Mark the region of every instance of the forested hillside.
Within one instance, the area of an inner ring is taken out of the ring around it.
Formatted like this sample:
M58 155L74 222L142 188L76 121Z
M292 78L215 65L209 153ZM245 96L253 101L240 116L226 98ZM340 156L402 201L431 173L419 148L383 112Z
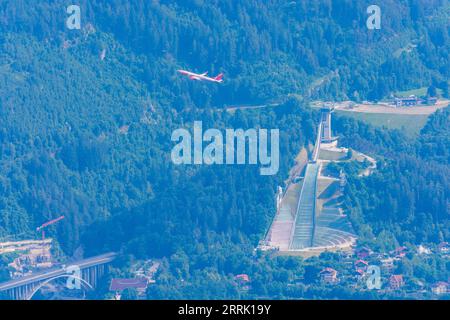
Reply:
M351 215L353 224L359 231L362 242L374 243L386 250L392 250L400 244L410 243L414 244L427 243L437 243L448 240L450 227L448 202L450 190L448 148L450 141L450 136L448 130L450 124L449 111L448 107L431 116L417 141L409 141L400 131L384 132L360 123L356 124L350 119L342 118L338 119L336 128L341 131L344 137L343 143L359 150L363 149L367 152L376 155L379 159L379 170L369 177L362 179L354 173L349 172L351 179L346 191L346 200L347 208Z
M257 125L269 128L276 122L278 127L285 123L282 135L283 151L290 151L292 155L306 142L312 140L315 125L310 111L302 112L306 118L296 118L290 113L301 112L295 100L286 114L274 114L261 118L244 116L239 112L232 116L227 113L208 111L197 113L189 111L178 114L155 102L148 90L135 79L134 69L139 67L140 61L107 36L93 35L68 49L49 44L45 47L37 41L21 36L14 38L4 37L2 49L5 63L2 75L2 132L3 194L2 234L7 235L31 235L34 226L61 213L68 216L58 233L60 242L69 253L79 244L79 233L82 228L96 220L104 221L112 215L138 209L150 200L159 208L152 210L158 216L154 218L155 236L159 229L178 220L177 215L185 217L182 222L191 227L193 221L198 221L205 230L211 223L214 227L237 230L246 225L250 233L257 234L263 231L273 210L273 194L280 176L270 180L261 178L257 169L243 169L248 175L246 184L242 185L238 169L209 168L198 170L194 168L174 168L170 161L171 133L182 121L188 123L201 118L205 125L227 128L251 128ZM115 49L104 62L98 56L98 42L108 42ZM191 213L184 211L186 202L181 196L195 199ZM281 165L285 173L292 163L292 157L283 157ZM222 193L218 192L216 184L231 173ZM208 184L214 193L199 203L201 193L208 193ZM225 193L231 199L217 199L215 204L209 202ZM117 237L114 247L121 246L122 242ZM233 189L235 193L228 194L224 191ZM93 246L94 252L101 249ZM222 206L221 213L216 210ZM212 179L218 173L217 180Z
M449 28L450 6L447 0L383 0L382 30L368 30L366 8L372 1L347 0L299 1L215 0L211 1L81 0L82 30L68 30L65 26L69 1L0 0L0 240L38 237L34 229L47 220L64 214L67 218L49 231L69 257L81 245L87 255L113 250L124 253L124 265L133 258L165 257L161 284L151 295L155 298L238 297L238 292L227 280L227 275L247 272L254 275L254 288L249 297L302 297L306 292L288 289L287 282L304 274L300 260L279 258L275 261L254 254L253 249L266 230L275 211L276 187L283 184L299 150L314 142L319 115L309 107L310 100L379 100L397 91L433 85L448 95L449 65ZM448 182L448 109L432 117L416 142L395 131L380 130L346 118L337 119L336 129L343 144L381 158L380 172L364 180L350 176L346 201L352 220L364 242L371 243L382 232L390 239L388 244L449 241ZM280 170L276 176L263 177L256 166L174 166L170 158L172 130L182 127L190 128L197 119L210 128L280 128ZM225 75L224 85L214 85L190 81L175 74L179 68ZM269 104L273 102L281 104L277 108L230 113L223 110L224 106ZM180 278L187 281L179 290L169 291ZM319 297L325 293L312 291L308 297Z
M99 30L109 33L133 52L148 57L138 75L160 99L170 102L173 108L219 106L226 104L245 103L252 104L276 100L288 93L310 94L317 98L380 99L394 91L426 86L434 82L437 87L445 87L450 71L448 64L448 18L450 7L446 0L419 1L415 0L383 1L383 24L381 30L367 30L366 25L368 1L337 0L333 1L273 1L241 0L201 1L197 0L179 1L132 1L82 0L81 4L84 28L90 22ZM42 40L61 42L77 36L79 32L66 30L64 9L69 1L40 1L30 5L24 0L3 0L0 12L1 32L24 32ZM226 73L227 82L220 89L190 84L175 77L173 70L177 67L191 68L199 72Z

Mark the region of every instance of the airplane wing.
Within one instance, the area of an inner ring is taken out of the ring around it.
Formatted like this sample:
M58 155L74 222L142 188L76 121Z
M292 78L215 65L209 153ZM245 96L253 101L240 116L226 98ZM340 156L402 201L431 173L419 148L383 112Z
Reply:
M201 74L201 76L207 76L208 74L208 72L204 72L206 73Z

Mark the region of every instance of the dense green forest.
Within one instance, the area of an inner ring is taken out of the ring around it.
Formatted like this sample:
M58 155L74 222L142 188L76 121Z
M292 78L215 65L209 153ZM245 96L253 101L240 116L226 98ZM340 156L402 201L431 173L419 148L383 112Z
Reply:
M336 128L340 129L345 137L342 143L359 150L363 149L367 152L376 154L380 158L378 170L368 178L362 179L353 172L346 171L351 178L346 191L346 198L347 210L351 212L352 224L357 227L361 236L361 241L375 242L376 246L386 250L391 250L400 244L411 243L415 244L432 242L437 243L448 240L450 227L448 218L449 214L448 202L450 189L448 147L450 136L448 130L450 122L450 108L448 107L431 116L417 141L408 141L400 131L384 132L372 128L363 124L352 124L353 120L342 118L336 122ZM370 140L372 144L367 144L366 139ZM379 237L380 232L384 237Z
M274 198L277 186L282 185L298 151L313 142L320 115L308 106L311 100L380 100L397 91L433 85L448 96L449 64L449 28L450 6L446 0L383 0L382 30L368 30L366 8L372 1L340 0L307 1L203 0L169 1L81 0L82 30L65 29L67 1L0 0L0 240L38 237L34 229L45 221L63 214L67 218L49 231L69 257L81 245L87 255L113 250L124 253L123 266L137 258L164 258L159 285L148 294L152 298L238 298L242 293L232 285L229 274L249 273L253 280L252 291L245 297L357 297L343 286L332 292L318 288L289 287L287 283L306 278L333 257L308 265L295 258L273 258L255 253L253 249L266 230L275 212ZM397 244L449 241L449 138L448 127L449 113L447 109L432 116L416 141L397 131L382 130L344 117L337 118L335 129L342 144L377 157L381 168L372 176L361 180L350 173L345 204L362 243L391 248ZM280 128L280 171L275 177L261 177L257 166L174 166L170 159L172 130L182 127L190 128L197 119L209 128ZM178 68L225 75L225 83L219 86L189 81L175 74ZM274 102L281 104L277 108L251 111L224 112L223 106L267 104ZM182 279L184 284L173 290Z
M136 54L147 58L136 74L160 100L170 102L174 108L220 106L225 104L246 103L252 104L276 100L289 93L300 93L318 98L381 99L391 92L428 85L432 82L438 87L446 88L450 72L448 61L449 52L448 45L449 39L448 22L449 6L446 0L419 1L415 0L383 1L383 24L381 30L367 30L366 25L368 1L337 0L311 1L284 1L230 0L202 1L198 0L176 1L130 1L84 0L79 2L82 9L82 25L90 23L96 28L108 33ZM0 11L0 31L30 34L40 40L61 42L79 36L79 31L65 30L64 25L67 16L63 13L70 1L40 1L30 6L25 0L3 1ZM178 65L201 72L226 73L227 82L221 87L200 86L177 79L173 71ZM324 79L318 87L316 79ZM108 42L99 45L107 47Z

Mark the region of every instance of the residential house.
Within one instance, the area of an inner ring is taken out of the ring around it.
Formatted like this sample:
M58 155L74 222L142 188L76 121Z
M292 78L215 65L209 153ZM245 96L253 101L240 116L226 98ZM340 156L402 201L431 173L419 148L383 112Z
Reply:
M338 272L335 269L331 268L325 268L319 273L321 281L324 283L330 284L334 284L338 282L338 280L337 276Z
M110 291L112 291L116 293L116 297L120 300L120 295L123 291L128 289L132 289L136 290L138 297L140 297L144 296L148 285L148 279L143 277L139 278L116 278L112 279L110 286Z
M438 295L446 294L450 291L448 290L449 284L445 282L438 282L434 284L433 284L431 288L432 293Z
M448 254L450 251L450 244L447 242L441 242L438 246L438 252L444 254Z
M393 290L397 290L401 288L404 284L404 280L402 275L392 275L389 279L390 288Z
M355 262L355 268L356 272L360 274L364 274L366 271L369 264L365 261L360 259Z
M248 290L250 287L249 288L250 279L248 275L246 274L240 274L235 276L235 280L242 289Z
M403 246L396 248L392 253L396 258L400 259L406 256L407 252L408 252L408 248L404 246Z
M396 98L395 97L394 104L396 107L407 106L416 106L420 103L420 99L417 97L413 95L412 95L408 97L404 97Z
M369 248L365 247L360 248L356 249L356 256L360 259L364 259L368 257L372 254L372 252Z
M394 258L390 257L385 259L380 260L382 268L382 270L386 273L391 273L395 267L395 262Z

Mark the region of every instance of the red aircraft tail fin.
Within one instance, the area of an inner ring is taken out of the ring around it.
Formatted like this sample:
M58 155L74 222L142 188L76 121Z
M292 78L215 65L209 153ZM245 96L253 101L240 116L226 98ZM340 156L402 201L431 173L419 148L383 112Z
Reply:
M214 78L214 80L221 81L223 80L223 73L220 74Z

